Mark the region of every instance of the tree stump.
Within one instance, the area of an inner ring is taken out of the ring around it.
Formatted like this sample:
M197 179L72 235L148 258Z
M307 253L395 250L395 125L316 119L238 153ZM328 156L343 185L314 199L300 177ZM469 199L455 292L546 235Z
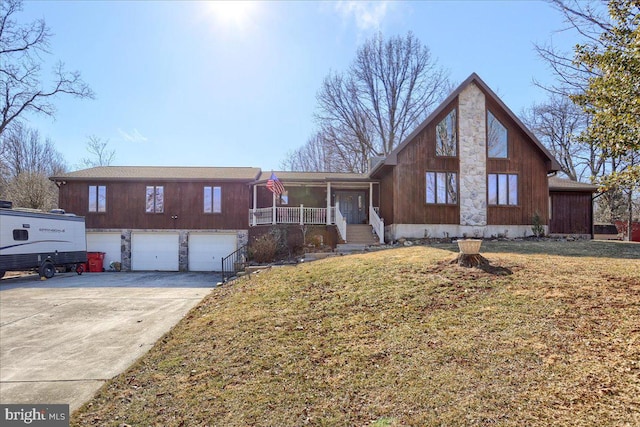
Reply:
M485 258L479 254L470 254L460 253L454 261L460 266L470 268L474 267L478 268L489 267L489 261Z
M482 242L480 239L460 239L457 241L460 253L456 260L457 264L464 267L475 267L480 268L489 265L488 260L481 256L479 252Z

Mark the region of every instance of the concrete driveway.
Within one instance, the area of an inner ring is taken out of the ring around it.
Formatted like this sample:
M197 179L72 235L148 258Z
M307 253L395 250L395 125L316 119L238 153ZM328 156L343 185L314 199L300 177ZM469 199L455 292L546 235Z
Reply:
M72 411L87 401L104 382L120 373L151 348L160 337L168 331L220 281L220 277L210 273L118 273L109 272L78 275L74 273L58 274L49 280L41 281L35 276L0 280L0 403L67 403Z

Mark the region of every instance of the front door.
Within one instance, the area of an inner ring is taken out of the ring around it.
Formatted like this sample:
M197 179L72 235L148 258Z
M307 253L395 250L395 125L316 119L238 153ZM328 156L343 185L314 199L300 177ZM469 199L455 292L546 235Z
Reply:
M348 224L361 224L365 222L366 218L366 208L365 199L366 193L363 191L341 191L336 193L336 202L339 203L339 208L342 214L345 218Z

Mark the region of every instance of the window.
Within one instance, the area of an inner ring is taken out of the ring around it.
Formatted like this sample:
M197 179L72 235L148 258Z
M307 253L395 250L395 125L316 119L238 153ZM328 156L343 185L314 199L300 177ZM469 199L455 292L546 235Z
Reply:
M89 186L89 195L88 212L106 212L106 186Z
M457 204L457 173L447 172L426 172L426 203L433 204Z
M146 186L146 213L164 213L164 186Z
M514 174L488 174L488 201L489 205L509 205L513 206L518 205L518 176Z
M289 202L288 191L284 191L279 195L280 199L280 204L283 205L288 205Z
M204 213L221 213L221 187L217 186L216 187L208 186L204 186Z
M457 128L456 111L454 108L436 127L436 156L447 156L452 157L457 155Z
M28 239L28 230L22 229L14 229L13 232L13 240L16 241L27 241Z
M493 158L507 158L508 156L507 128L489 111L487 111L487 130L488 152L488 157Z

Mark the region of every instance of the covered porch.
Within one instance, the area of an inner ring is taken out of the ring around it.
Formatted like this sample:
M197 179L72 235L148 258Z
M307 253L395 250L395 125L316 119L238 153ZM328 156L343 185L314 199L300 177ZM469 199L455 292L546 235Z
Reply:
M370 224L380 243L384 243L384 222L379 216L377 205L380 199L379 183L368 178L363 174L300 172L275 172L277 177L284 187L284 192L278 195L267 188L267 183L272 173L263 172L259 179L253 184L253 196L252 207L249 212L249 226L288 224L293 225L335 225L341 239L347 242L347 224Z

